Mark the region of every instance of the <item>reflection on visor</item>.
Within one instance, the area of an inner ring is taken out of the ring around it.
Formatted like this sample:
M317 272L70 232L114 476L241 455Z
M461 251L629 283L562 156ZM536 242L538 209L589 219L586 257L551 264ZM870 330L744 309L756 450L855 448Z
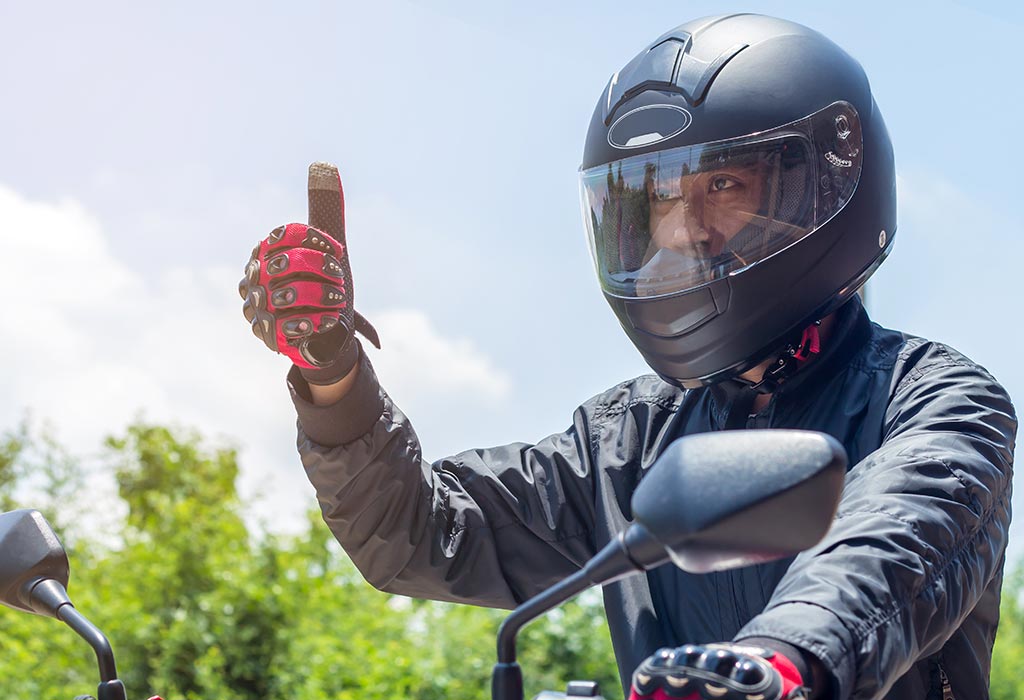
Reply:
M841 207L853 192L860 169L860 131L855 112L846 103L839 103L802 121L756 137L679 148L637 156L582 172L581 182L587 226L602 283L610 293L625 296L649 296L673 293L722 277L756 263L805 236ZM816 128L827 129L831 122L831 143L826 143ZM838 136L840 115L843 137ZM833 143L841 138L842 150Z

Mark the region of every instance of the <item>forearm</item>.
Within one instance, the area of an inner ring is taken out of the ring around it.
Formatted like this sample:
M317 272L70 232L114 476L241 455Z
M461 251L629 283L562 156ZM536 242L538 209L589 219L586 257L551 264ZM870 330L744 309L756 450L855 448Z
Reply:
M315 443L299 432L299 448L308 477L315 488L324 520L366 579L378 589L410 596L509 608L578 569L593 553L590 518L580 518L591 511L587 481L589 470L566 461L566 473L556 473L552 455L566 453L565 446L577 444L573 434L553 438L535 446L517 445L463 453L431 464L422 459L418 439L402 412L386 398L384 411L373 427L359 438L329 449ZM569 501L561 508L548 508L553 519L546 518L538 482L560 489Z
M977 530L956 532L957 543L934 541L934 548L905 548L919 537L912 522L877 514L852 515L842 520L821 548L798 560L777 590L767 609L736 635L739 640L751 636L775 638L807 650L823 662L833 685L833 698L880 697L921 658L935 655L963 622L998 574L1008 517L1005 500L979 522ZM949 521L951 532L959 529Z
M348 392L338 401L324 405L315 404L311 390L294 368L288 377L299 420L299 450L310 482L314 485L325 521L367 579L375 586L394 593L508 608L575 570L592 555L593 487L585 418L577 411L573 428L533 445L519 444L467 452L430 464L422 459L418 438L405 416L382 391L365 356ZM552 491L563 495L556 504L551 502Z
M437 482L429 464L423 463L415 431L398 409L385 398L368 361L365 366L346 379L344 388L303 386L296 370L289 374L299 421L298 448L310 483L314 486L325 523L367 580L378 589L412 596L496 605L511 605L512 597L498 576L471 590L466 586L456 595L451 584L487 558L487 552L480 552L483 534L462 533L465 515L449 511L457 506L447 502L450 488ZM334 392L344 394L337 400L329 401Z
M874 697L884 692L918 660L938 653L983 600L997 595L1009 521L1010 484L1016 420L1007 395L987 374L963 361L950 361L931 366L931 371L905 375L890 404L883 445L850 470L835 523L821 543L798 557L777 587L766 610L743 629L739 635L778 638L809 651L822 660L837 683L838 697ZM975 621L977 634L988 635L994 631L991 619Z
M513 606L515 600L504 582L484 514L471 502L453 501L451 494L459 485L438 483L429 465L421 459L418 442L411 426L394 406L389 406L385 414L365 436L339 447L323 448L299 433L299 449L308 478L314 486L325 523L369 583L381 590L421 598L428 598L501 607Z

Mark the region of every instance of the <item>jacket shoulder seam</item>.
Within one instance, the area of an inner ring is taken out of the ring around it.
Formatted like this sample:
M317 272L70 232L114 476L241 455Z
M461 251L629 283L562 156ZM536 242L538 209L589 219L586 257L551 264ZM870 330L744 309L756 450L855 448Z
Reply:
M677 409L679 404L675 399L656 395L635 397L625 402L617 401L597 404L594 413L594 420L606 420L621 415L634 406L643 404L654 405L667 410L673 411Z
M928 376L933 372L952 367L967 367L976 369L986 374L979 366L967 360L958 360L951 357L947 352L943 351L945 361L939 361L921 368L914 366L907 372L907 376L902 379L893 392L894 396L901 393L920 380Z

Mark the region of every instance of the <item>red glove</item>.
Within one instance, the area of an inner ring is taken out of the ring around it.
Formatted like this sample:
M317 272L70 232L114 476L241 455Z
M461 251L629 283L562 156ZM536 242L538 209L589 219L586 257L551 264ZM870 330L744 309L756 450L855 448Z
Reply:
M309 225L294 223L276 228L254 248L239 287L245 317L251 324L254 334L273 350L287 355L301 370L307 381L314 384L331 384L347 375L358 361L358 345L353 334L357 330L379 348L379 340L373 327L354 310L351 270L345 241L344 198L340 177L334 165L314 162L308 170Z
M703 646L688 645L674 649L660 649L642 663L634 673L629 700L797 700L807 698L809 693L795 664L781 654L762 647L745 646L738 644L711 644Z

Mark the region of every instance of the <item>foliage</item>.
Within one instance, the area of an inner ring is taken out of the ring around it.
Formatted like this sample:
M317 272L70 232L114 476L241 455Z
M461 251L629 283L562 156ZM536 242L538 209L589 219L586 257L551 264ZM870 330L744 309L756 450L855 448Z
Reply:
M16 430L0 437L0 512L16 509L19 501L28 498L36 509L41 511L54 526L63 530L65 524L74 518L75 510L66 505L75 501L73 496L82 489L84 481L84 475L77 461L65 451L45 427L41 434L33 434L27 421Z
M17 503L14 497L14 488L18 482L21 463L20 456L23 449L24 440L22 434L6 434L0 442L0 512L6 512L17 508Z
M1024 599L1024 565L1020 565L1005 581L1001 603L999 629L993 653L990 691L992 700L1018 700L1024 697L1024 675L1021 671L1024 667Z

